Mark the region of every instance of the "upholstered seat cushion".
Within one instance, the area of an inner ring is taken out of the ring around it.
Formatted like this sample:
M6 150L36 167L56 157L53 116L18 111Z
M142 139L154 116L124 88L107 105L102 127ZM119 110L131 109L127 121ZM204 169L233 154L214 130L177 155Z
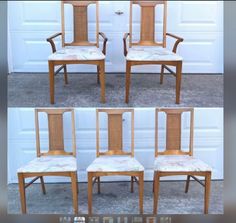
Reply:
M161 155L156 158L154 164L154 169L155 171L174 172L179 172L183 171L189 172L194 171L198 172L203 171L210 171L212 170L211 167L202 161L198 159L191 156L179 155Z
M94 46L67 46L57 51L49 56L48 60L89 60L101 60L105 59L105 56L100 49Z
M119 172L140 171L144 171L144 167L134 158L129 156L101 156L97 158L88 166L87 171L88 172Z
M126 58L129 61L182 61L182 57L165 48L161 47L143 47L139 46L141 47L133 47L129 49Z
M17 170L18 173L30 173L49 172L67 172L72 171L70 172L77 171L77 165L76 158L72 156L44 156L46 157L42 157L36 158Z

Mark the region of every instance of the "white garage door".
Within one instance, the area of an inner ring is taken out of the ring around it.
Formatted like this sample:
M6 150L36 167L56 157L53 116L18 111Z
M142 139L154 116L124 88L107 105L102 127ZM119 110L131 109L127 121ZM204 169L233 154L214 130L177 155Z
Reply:
M223 108L196 108L195 113L194 156L198 157L213 167L213 179L223 179ZM16 170L22 165L36 157L35 137L34 118L34 110L31 108L9 108L8 117L8 134L9 138L8 143L8 177L9 183L17 182ZM76 136L78 168L79 182L87 180L86 170L87 166L92 162L96 154L96 123L95 125L96 116L95 109L89 108L80 108L76 110ZM154 121L155 113L153 108L141 108L135 110L135 157L145 166L145 180L153 180L154 146ZM44 117L40 117L41 129L41 147L46 150L48 144L47 123ZM189 142L189 132L187 131L189 124L189 117L185 116L183 119L182 144L183 149L186 149ZM159 125L161 134L159 138L160 147L165 144L164 133L164 117L160 116ZM66 131L65 136L65 145L70 145L71 140L70 131ZM107 137L104 133L104 129L102 125L102 131L101 136L101 144L105 145L104 141L107 141ZM64 126L69 128L71 121L67 115ZM130 123L129 117L124 117L124 124L129 128L128 122ZM130 146L129 142L126 134L124 137L124 144ZM112 180L128 179L123 177L113 177ZM48 178L51 182L61 180L54 178ZM180 179L175 177L174 179Z
M185 40L179 48L179 53L184 57L184 72L193 73L223 73L223 1L169 1L168 6L168 27L167 31L182 36ZM50 53L50 47L46 40L50 35L60 31L60 1L9 1L9 51L10 59L9 64L11 72L47 72L47 58ZM106 72L124 72L125 68L123 52L123 44L122 40L124 32L128 32L129 10L129 1L101 1L100 6L100 31L105 32L109 40L107 52ZM96 68L89 66L72 66L69 71L80 71L93 72ZM138 67L136 71L145 72L155 72L159 71L158 69ZM115 14L119 10L125 13L121 15Z

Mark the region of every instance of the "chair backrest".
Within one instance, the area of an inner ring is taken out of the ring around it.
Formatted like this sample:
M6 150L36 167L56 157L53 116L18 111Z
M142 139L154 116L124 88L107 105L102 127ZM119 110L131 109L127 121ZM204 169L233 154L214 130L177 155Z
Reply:
M159 46L166 47L166 33L167 13L167 2L168 1L165 0L161 1L130 1L130 31L129 46L131 47L135 45L144 46ZM133 42L132 33L133 27L132 29L133 23L133 6L138 4L141 8L141 17L140 26L141 24L140 33L140 38L139 42ZM155 28L155 24L156 16L155 14L156 6L163 6L163 34L161 43L156 41Z
M95 46L99 47L99 5L98 1L65 1L61 0L61 12L62 32L62 46ZM73 9L73 21L74 25L73 36L73 41L70 43L66 43L65 40L65 4L69 4L72 5ZM96 4L96 41L95 43L89 42L88 33L88 6L91 4Z
M96 112L96 153L97 157L101 155L129 155L133 157L134 155L134 110L132 109L97 109ZM106 152L100 152L100 138L99 131L100 133L99 120L99 114L102 113L106 113L108 117L108 151ZM126 113L130 113L131 115L131 151L129 152L123 151L123 114Z
M194 109L192 108L161 108L157 108L156 111L155 133L155 158L159 155L188 155L192 156L193 154L193 142L194 120ZM181 150L181 133L182 127L181 129L182 117L183 113L187 113L188 111L190 114L190 128L189 147L189 151L187 152ZM158 114L163 111L166 115L166 147L164 152L159 152L158 149Z
M43 156L52 155L71 155L76 156L76 142L75 135L74 110L69 108L65 108L67 109L35 109L35 120L36 138L37 157ZM48 133L49 145L48 152L44 152L42 153L40 149L40 142L39 121L39 113L46 113L47 115L48 127ZM72 152L66 152L64 146L64 135L63 120L63 116L65 112L70 112L71 116L72 138Z

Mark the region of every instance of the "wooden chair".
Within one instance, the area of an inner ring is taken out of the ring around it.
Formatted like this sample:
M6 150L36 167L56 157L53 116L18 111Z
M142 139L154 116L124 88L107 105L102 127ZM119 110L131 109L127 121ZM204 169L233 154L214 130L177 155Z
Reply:
M181 75L182 77L182 57L176 54L178 45L183 39L175 35L166 32L167 14L167 1L130 1L130 29L129 33L125 33L123 40L124 44L124 54L126 58L126 93L125 102L128 103L129 101L130 84L131 74L131 67L138 65L148 65L152 64L157 65L161 65L161 75L160 82L162 85L163 81L164 70L167 70L176 77L176 104L180 104ZM137 42L133 42L133 32L132 34L133 26L132 17L134 5L139 5L141 8L141 17L140 40ZM156 41L155 30L155 10L156 6L163 6L163 34L161 43ZM177 40L176 41L173 47L172 51L166 49L166 41L167 37L171 37ZM172 66L176 67L176 72L174 72L167 66ZM129 50L127 47L127 39L129 36Z
M154 175L154 206L153 213L157 214L158 205L159 185L160 177L175 175L187 175L187 181L185 191L187 194L189 186L190 178L191 177L204 186L205 190L205 198L204 213L207 214L208 210L210 194L211 172L211 167L202 161L193 157L193 147L194 125L194 108L166 109L158 109L157 107L156 111L155 152ZM190 113L190 130L189 151L182 151L181 146L181 123L182 113ZM158 114L163 111L166 115L166 150L160 152L158 149ZM200 181L196 176L201 176L205 177L205 184Z
M105 104L105 66L106 44L108 40L103 32L99 32L99 1L61 1L61 11L62 31L48 38L47 40L51 45L53 54L49 56L48 60L49 68L50 95L50 100L51 104L54 104L54 75L58 74L63 68L64 70L65 85L68 83L67 75L67 71L66 64L91 64L97 66L97 80L101 87L101 102ZM66 42L65 23L65 4L69 4L73 6L74 26L73 37L73 41L69 43ZM91 4L96 4L96 42L89 42L88 33L88 6ZM54 39L59 36L61 36L62 42L62 49L57 51ZM99 50L99 36L103 37L103 50ZM54 67L59 65L60 67L54 73Z
M21 205L22 213L26 214L26 204L25 189L35 182L36 180L40 179L42 188L43 194L47 194L46 193L43 177L46 176L55 176L70 177L72 184L72 191L74 211L75 214L78 214L78 202L77 173L76 150L75 130L74 117L74 109L35 109L35 118L36 136L36 140L37 158L33 160L24 166L18 169L18 176ZM41 152L40 145L39 123L38 116L39 113L46 113L48 120L49 150L46 152ZM63 114L67 112L71 112L72 136L72 152L66 152L64 147L63 122ZM26 178L34 178L30 182L26 184L25 181Z
M88 213L92 215L92 194L93 190L92 188L94 183L97 182L98 186L98 193L100 193L100 177L103 176L122 175L131 176L131 192L133 192L133 185L134 181L139 183L139 203L140 213L143 213L143 187L144 181L143 177L144 173L144 169L142 165L134 158L134 109L97 109L96 114L96 155L97 157L87 169L88 175ZM99 113L106 113L108 117L108 151L104 152L100 152L99 127ZM123 150L123 123L123 113L131 113L131 151L129 152Z

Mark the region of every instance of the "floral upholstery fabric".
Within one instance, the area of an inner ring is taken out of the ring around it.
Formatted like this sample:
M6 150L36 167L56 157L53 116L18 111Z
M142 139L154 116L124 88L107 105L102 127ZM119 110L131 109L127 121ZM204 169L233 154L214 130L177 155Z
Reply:
M46 156L44 157L39 157L34 159L24 166L18 169L17 173L30 173L49 172L65 172L72 171L70 172L77 171L77 165L76 158L72 156Z
M57 51L49 56L48 60L104 60L105 58L105 56L100 49L94 46L67 46Z
M202 161L193 157L185 155L160 155L155 159L154 166L154 170L157 171L162 171L179 172L183 171L189 172L194 171L198 172L203 171L210 171L212 170L211 167Z
M87 172L116 172L135 171L144 171L144 167L133 157L127 156L101 156L97 158L89 165L88 169L87 167Z
M127 60L130 61L182 61L182 57L165 48L161 47L143 47L139 46L141 47L134 47L130 48L126 57Z

